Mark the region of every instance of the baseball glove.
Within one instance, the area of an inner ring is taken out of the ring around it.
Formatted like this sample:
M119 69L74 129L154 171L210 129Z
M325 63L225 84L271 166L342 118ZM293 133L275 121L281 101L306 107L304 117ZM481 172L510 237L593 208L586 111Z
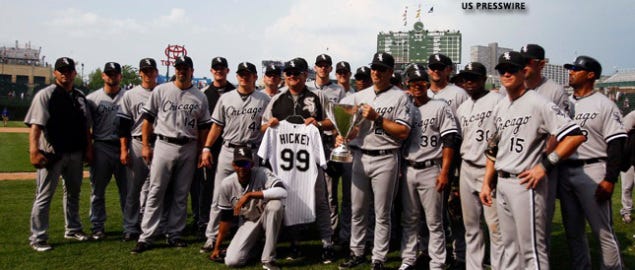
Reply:
M498 144L500 140L500 134L497 130L494 135L488 140L487 147L484 153L487 158L493 161L496 161L496 157L498 150Z

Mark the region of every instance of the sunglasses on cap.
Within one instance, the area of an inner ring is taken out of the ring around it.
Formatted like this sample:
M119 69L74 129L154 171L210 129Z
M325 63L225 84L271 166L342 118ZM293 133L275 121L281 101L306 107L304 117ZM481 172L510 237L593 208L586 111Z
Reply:
M501 67L498 69L497 70L500 75L504 75L505 73L514 74L515 74L521 70L521 68L516 66L504 66L506 67Z
M251 167L253 163L251 161L243 160L238 160L233 162L235 166L242 168L247 168Z
M443 70L447 67L445 65L439 64L432 64L434 65L429 65L428 67L430 70L437 71Z
M216 71L223 71L226 67L222 65L215 65L211 67L213 68L212 69Z
M372 67L371 65L371 70L379 72L383 72L382 73L387 71L389 69L386 67L377 65L373 65Z
M74 69L70 67L65 67L57 69L58 72L63 73L72 73L70 72L74 71Z
M293 76L298 76L303 73L301 72L303 71L295 70L288 70L290 71L285 71L285 75L288 77Z
M575 71L581 71L586 70L578 66L572 65L574 66L570 66L568 69L568 70Z

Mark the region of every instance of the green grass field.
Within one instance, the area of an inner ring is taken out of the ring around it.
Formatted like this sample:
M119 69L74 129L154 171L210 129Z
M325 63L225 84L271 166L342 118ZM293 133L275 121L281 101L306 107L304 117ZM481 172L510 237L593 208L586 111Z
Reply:
M28 127L23 123L25 122L19 121L8 121L8 123L7 127Z
M0 172L20 172L35 171L34 167L29 163L28 146L28 133L0 133Z

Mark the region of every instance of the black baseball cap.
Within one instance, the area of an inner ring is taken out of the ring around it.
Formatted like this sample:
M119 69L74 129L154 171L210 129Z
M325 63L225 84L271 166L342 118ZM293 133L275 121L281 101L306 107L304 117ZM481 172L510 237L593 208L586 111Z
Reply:
M180 65L185 65L189 67L189 68L193 68L193 62L191 58L187 56L183 55L181 56L180 56L175 60L174 67L176 67Z
M429 82L429 78L425 68L421 65L417 64L411 64L413 65L409 65L409 67L406 72L406 75L407 81L424 81Z
M602 68L600 63L595 59L591 57L582 55L583 56L578 56L572 64L566 64L565 63L564 68L568 70L574 70L579 69L594 72L595 74L595 79L599 78L602 72Z
M464 68L464 69L459 72L459 74L464 75L468 74L475 75L481 77L486 77L487 75L486 67L482 64L478 62L469 62Z
M317 56L315 61L315 65L319 65L318 64L323 62L328 64L329 66L332 65L332 60L330 56L326 54L321 54Z
M283 71L293 70L306 71L308 68L308 64L306 60L300 57L298 57L286 62L285 62Z
M233 162L242 161L246 161L253 162L253 157L251 148L247 146L243 145L234 148L234 153Z
M58 58L55 63L55 70L58 70L66 68L71 68L71 70L75 70L75 64L74 60L68 57L60 57L62 58Z
M356 80L369 79L370 77L370 68L369 68L366 66L362 66L357 69L355 74L354 77Z
M147 69L148 68L157 69L157 65L155 60L151 58L144 58L140 60L139 65L139 70Z
M339 71L351 72L350 64L347 62L345 61L341 61L336 64L336 72Z
M543 60L545 57L545 53L544 49L540 46L536 44L528 44L522 47L521 46L520 53L524 56L529 59L536 59Z
M228 64L227 60L223 57L217 56L219 57L214 57L211 62L211 66L212 68L220 66L220 67L224 68L228 68Z
M443 54L437 53L429 56L428 61L428 67L435 66L435 65L452 66L452 60L447 56Z
M394 59L392 55L388 53L384 52L378 52L374 54L372 62L370 63L371 69L375 66L379 66L387 68L394 69Z
M243 62L238 65L236 73L240 73L242 71L247 71L253 74L257 74L257 70L254 64L247 62Z
M521 53L514 51L510 51L504 53L499 56L498 63L495 67L496 70L509 66L513 66L517 68L523 68L526 66L527 62L527 58L524 57Z
M278 76L280 76L282 72L282 68L281 67L274 64L271 64L265 67L265 74L274 74Z
M115 62L107 62L104 66L103 73L114 73L118 74L121 73L121 65Z
M391 75L390 83L394 85L401 85L402 81L402 78L401 73L400 73L396 71Z

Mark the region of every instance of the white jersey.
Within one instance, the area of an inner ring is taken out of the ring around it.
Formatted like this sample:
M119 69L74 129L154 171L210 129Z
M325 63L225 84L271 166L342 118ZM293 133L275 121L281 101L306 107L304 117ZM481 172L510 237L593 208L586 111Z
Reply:
M270 100L266 94L259 91L255 91L249 95L243 98L237 90L233 90L221 95L211 116L212 121L223 128L223 132L222 137L225 142L238 145L243 144L259 144L261 137L260 129L263 112Z
M404 91L394 86L386 90L376 93L373 86L355 93L343 99L340 103L356 105L368 104L380 115L384 118L406 126L410 129L411 117L411 107L409 98ZM363 120L359 125L360 129L357 136L349 144L367 150L386 150L397 149L401 147L402 141L386 133L382 127L376 127L373 121Z
M635 128L635 110L633 111L624 116L623 121L623 122L626 132L628 132L633 129Z
M466 100L470 97L465 90L455 85L450 83L446 87L442 89L437 92L435 92L430 89L428 89L427 93L429 98L434 99L441 99L446 101L451 108L453 113L457 114L456 113L457 108Z
M120 106L118 114L117 113L118 117L124 118L129 120L133 123L131 127L131 136L142 136L142 128L143 118L141 117L143 113L142 109L145 105L149 99L152 89L146 89L139 85L130 90L126 91L125 92L120 102Z
M484 153L487 146L487 142L495 132L495 127L493 115L493 109L504 97L500 94L489 91L488 93L476 100L470 98L460 105L456 113L461 129L463 140L461 145L460 152L462 159L477 165L486 166L486 158Z
M542 77L541 83L534 89L529 90L534 90L554 103L562 109L568 116L572 117L568 96L563 87L554 81L548 78ZM505 87L501 86L498 92L503 95L507 95L507 91Z
M430 100L424 105L417 107L411 103L412 122L412 126L408 140L406 142L406 150L404 154L404 158L409 161L420 162L442 158L442 144L441 137L454 133L458 135L459 131L457 127L455 118L448 104L441 100Z
M93 140L99 140L118 141L119 137L118 133L119 127L119 119L117 115L120 105L120 101L126 91L122 89L113 97L107 95L102 87L100 89L93 92L86 97L91 116L90 126L92 129Z
M343 87L335 83L331 82L327 84L318 87L315 80L310 88L311 91L321 91L324 95L331 103L336 104L340 102L340 100L346 96L346 92L344 91Z
M572 95L569 100L572 105L573 120L580 126L583 134L588 138L578 147L576 152L570 156L570 159L580 159L603 158L607 158L607 144L613 139L627 136L622 121L622 117L616 105L605 96L598 91L588 96L577 99Z
M247 186L243 187L239 181L236 173L233 173L224 179L222 181L219 189L218 206L221 210L232 210L241 197L247 193L255 191L262 191L274 187L276 184L281 182L280 178L275 175L268 169L260 167L253 167L251 170L251 177ZM249 220L253 220L257 219L264 209L264 205L265 199L251 199L254 201L244 205L241 214L253 214L258 215L247 217ZM258 209L248 209L250 208L260 208Z
M497 131L502 135L498 145L498 152L496 157L495 168L509 173L518 174L536 165L539 161L549 135L554 135L558 141L574 130L580 128L559 107L534 91L526 91L523 95L512 101L508 98L503 98L494 109L493 114Z
M152 91L149 101L143 108L143 112L155 117L155 125L154 133L165 136L175 138L184 138L197 139L199 126L211 123L207 99L205 95L199 90L193 86L187 89L181 90L172 82L159 85Z
M287 121L280 121L279 125L267 129L258 153L261 158L270 162L273 172L280 177L285 184L287 191L285 214L285 226L309 223L315 221L315 188L319 167L326 168L326 160L319 131L314 125L294 124Z

